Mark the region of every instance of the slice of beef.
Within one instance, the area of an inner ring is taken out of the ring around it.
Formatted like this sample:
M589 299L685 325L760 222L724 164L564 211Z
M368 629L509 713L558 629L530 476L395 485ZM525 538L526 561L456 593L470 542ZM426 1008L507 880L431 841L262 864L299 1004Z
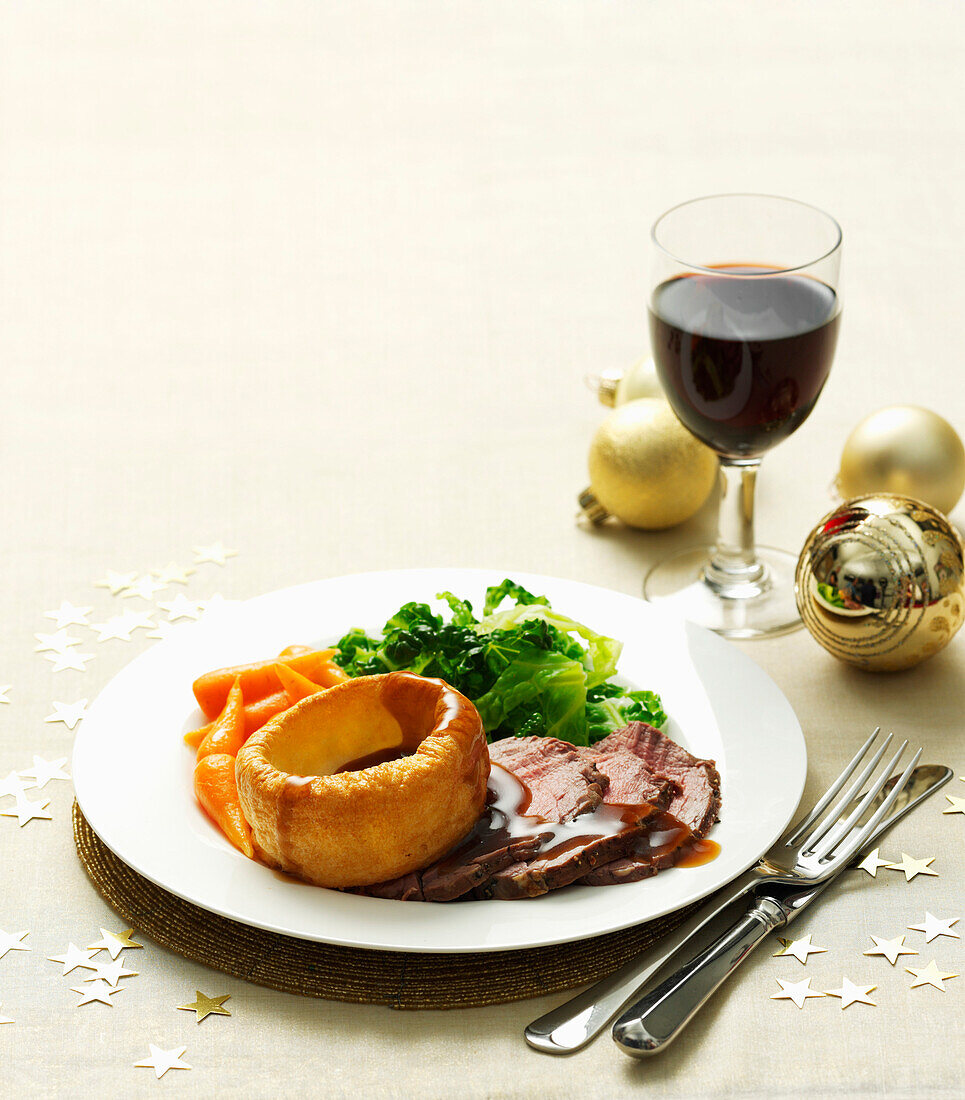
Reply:
M595 759L573 744L549 737L530 736L519 738L506 738L489 745L490 760L513 774L531 792L528 804L519 808L519 812L558 824L593 810L602 803L608 782L597 766Z
M635 722L603 739L594 747L599 757L599 767L609 776L614 794L626 783L631 786L638 767L655 776L666 776L677 785L678 791L667 811L689 829L694 838L703 838L716 820L720 807L720 777L713 761L697 759L657 729L644 723ZM658 842L660 838L645 836L635 842L635 848L621 858L596 867L581 880L587 885L608 885L640 880L677 861L680 849L667 850Z

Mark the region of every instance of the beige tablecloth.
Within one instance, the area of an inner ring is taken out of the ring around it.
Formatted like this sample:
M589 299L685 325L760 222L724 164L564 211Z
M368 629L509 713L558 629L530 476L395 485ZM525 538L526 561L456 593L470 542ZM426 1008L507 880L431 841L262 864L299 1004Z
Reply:
M847 431L866 413L893 402L930 405L965 432L965 394L960 377L963 211L962 7L957 3L586 2L129 3L6 2L0 9L0 435L4 514L0 680L13 686L0 713L0 774L70 752L67 727L44 721L53 704L93 696L148 640L98 642L82 627L88 670L56 672L34 649L34 634L55 628L41 613L66 601L95 607L93 622L133 605L92 586L108 569L145 572L219 539L240 552L224 566L200 565L186 594L242 598L298 582L362 570L445 564L549 573L637 594L647 564L709 531L711 512L666 535L580 529L573 521L590 436L604 413L582 379L644 353L648 231L655 214L686 196L741 188L796 195L833 211L845 227L845 316L834 373L810 422L766 460L759 494L760 540L794 549L832 503L829 487ZM965 972L965 941L906 931L926 914L963 916L965 820L938 798L886 842L885 855L934 856L938 877L860 876L801 919L796 932L829 949L803 965L762 950L663 1058L636 1065L604 1039L567 1061L538 1055L523 1045L521 1027L560 998L467 1012L409 1014L290 997L223 977L147 943L114 1006L74 1007L73 981L44 959L120 926L76 863L69 828L70 784L50 782L52 822L0 819L0 928L29 931L30 950L0 959L0 1092L6 1095L236 1095L569 1097L771 1095L962 1096L964 977L913 990L903 964ZM965 641L905 675L871 677L834 662L802 631L774 641L741 646L786 692L807 734L810 794L827 782L843 751L879 722L925 742L928 757L965 772ZM771 1001L777 980L809 977L815 989L875 983L877 1006ZM231 995L232 1018L195 1019L174 1009L195 992ZM185 1047L191 1072L135 1069L149 1045ZM871 938L904 935L919 957L864 958Z

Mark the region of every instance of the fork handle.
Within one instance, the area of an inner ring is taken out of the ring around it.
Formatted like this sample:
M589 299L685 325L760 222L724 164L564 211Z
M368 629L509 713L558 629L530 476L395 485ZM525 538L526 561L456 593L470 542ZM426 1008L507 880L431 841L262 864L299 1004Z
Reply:
M691 938L735 901L743 897L760 882L760 876L746 871L702 905L685 923L612 974L527 1026L523 1034L530 1046L546 1053L567 1054L579 1049L591 1041L628 1002L638 995L646 982L662 967L676 956Z
M635 1057L645 1057L660 1052L681 1032L692 1017L720 985L772 931L786 924L786 915L779 905L767 898L760 898L735 927L624 1012L613 1026L613 1039L624 1052Z

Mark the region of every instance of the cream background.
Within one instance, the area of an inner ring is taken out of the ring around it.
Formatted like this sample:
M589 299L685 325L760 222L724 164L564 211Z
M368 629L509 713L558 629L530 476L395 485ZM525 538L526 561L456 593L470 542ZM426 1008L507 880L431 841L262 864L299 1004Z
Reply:
M14 685L0 714L0 774L70 750L67 728L42 722L52 702L94 695L147 640L84 645L97 655L85 673L55 673L33 650L33 632L54 629L40 614L64 600L97 606L95 620L131 605L90 586L107 568L146 571L218 538L241 551L224 569L203 565L187 592L243 597L306 580L369 569L446 564L549 572L636 593L647 564L711 526L710 511L673 533L588 532L572 522L590 435L605 413L582 383L585 374L632 363L644 350L648 224L667 206L695 194L746 189L792 194L830 209L845 227L845 316L834 373L810 422L766 460L759 490L759 538L794 549L832 503L828 489L846 433L864 414L889 403L918 402L940 410L965 433L965 394L960 379L963 211L963 11L958 3L508 3L7 2L0 9L0 448L4 475L0 679ZM74 1008L73 984L44 959L120 923L92 889L72 852L68 784L50 784L53 822L0 821L0 928L29 929L31 950L0 959L0 1011L17 1022L0 1028L1 1092L33 1096L187 1094L273 1097L289 1087L315 1095L609 1097L628 1094L961 1096L964 978L912 991L902 963L965 970L963 941L904 933L921 955L891 967L860 952L931 913L963 916L963 818L941 814L942 796L897 830L883 854L935 855L940 878L857 877L795 925L830 950L804 967L761 950L664 1057L638 1066L604 1039L567 1061L526 1049L520 1029L561 997L469 1012L411 1014L300 999L236 982L153 947L126 955L139 975L107 1007ZM828 781L843 750L878 722L924 741L927 756L964 772L965 641L908 674L872 678L835 663L802 632L743 648L773 676L795 707L809 740L809 792ZM834 989L843 976L878 985L879 1008L810 1000L803 1011L768 999L777 976ZM194 992L231 993L232 1018L204 1021L172 1010ZM134 1070L149 1044L186 1046L193 1072Z

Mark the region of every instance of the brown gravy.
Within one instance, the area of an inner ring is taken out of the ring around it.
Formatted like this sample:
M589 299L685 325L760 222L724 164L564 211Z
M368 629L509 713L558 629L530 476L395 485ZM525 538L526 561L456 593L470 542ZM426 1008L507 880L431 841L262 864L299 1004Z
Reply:
M393 746L376 750L344 764L337 768L334 774L359 771L390 761L407 757L413 754L400 746Z

